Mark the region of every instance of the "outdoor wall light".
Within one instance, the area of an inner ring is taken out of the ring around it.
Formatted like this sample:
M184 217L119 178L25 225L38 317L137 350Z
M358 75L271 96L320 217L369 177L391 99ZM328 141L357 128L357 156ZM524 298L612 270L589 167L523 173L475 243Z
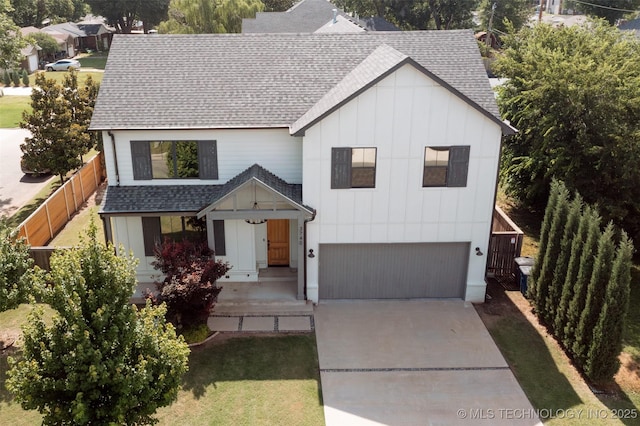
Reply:
M309 249L308 257L310 258L314 258L315 256L314 251L313 249Z
M475 254L478 256L482 256L483 254L483 253L479 247L476 247L475 250Z

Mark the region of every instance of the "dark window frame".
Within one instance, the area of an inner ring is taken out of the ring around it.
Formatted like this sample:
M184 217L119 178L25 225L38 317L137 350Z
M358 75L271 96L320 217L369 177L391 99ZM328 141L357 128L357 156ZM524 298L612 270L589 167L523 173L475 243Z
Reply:
M331 189L371 189L376 187L377 161L377 147L371 147L336 147L332 148L331 175ZM354 150L374 150L374 159L373 166L354 166ZM372 171L372 179L370 183L364 184L358 184L358 175L362 178L363 172ZM354 177L354 168L357 172Z
M161 216L142 216L142 220L143 240L144 244L145 256L155 256L155 247L163 241L163 237L161 223ZM214 251L215 255L222 256L226 255L226 244L223 220L213 220L214 232ZM173 217L180 218L180 222L182 227L182 232L183 236L187 232L186 225L187 219L194 216L184 216L170 215ZM206 241L206 232L205 239Z
M131 141L131 147L133 178L135 180L156 180L173 179L182 180L187 179L218 180L217 140L188 140L139 140ZM193 143L197 143L198 157L197 161L198 165L198 176L186 177L178 177L178 159L176 153L176 144L186 142ZM153 177L153 166L151 154L151 143L171 143L170 149L173 166L173 173L176 177Z
M426 146L424 151L423 162L422 188L445 187L466 187L468 174L470 146L465 145L463 146ZM429 149L436 151L448 150L448 160L446 166L441 165L429 166L426 164L427 158L427 153ZM426 182L428 170L444 170L444 182Z

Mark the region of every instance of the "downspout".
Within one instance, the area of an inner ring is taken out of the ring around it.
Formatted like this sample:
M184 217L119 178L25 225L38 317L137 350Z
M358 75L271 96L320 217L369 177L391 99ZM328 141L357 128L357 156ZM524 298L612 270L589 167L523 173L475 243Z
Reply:
M115 186L119 186L120 184L119 177L119 173L117 157L116 148L115 138L114 134L110 131L107 131L107 132L111 139L113 154L114 161L115 175Z
M316 216L316 211L314 208L311 218L304 220L304 231L303 229L304 237L303 236L305 251L303 251L304 255L304 296L305 300L308 300L307 295L307 256L306 252L307 244L307 229L306 224L314 220Z

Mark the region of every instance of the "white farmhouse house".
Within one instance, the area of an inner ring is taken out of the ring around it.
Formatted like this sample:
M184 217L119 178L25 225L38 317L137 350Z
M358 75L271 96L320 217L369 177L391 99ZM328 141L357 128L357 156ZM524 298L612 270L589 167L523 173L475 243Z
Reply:
M138 281L150 283L158 273L151 266L154 244L164 237L205 237L217 257L227 260L234 267L223 281L257 281L262 270L283 265L297 271L297 298L310 300L362 298L457 298L475 302L484 301L486 256L492 220L501 137L515 130L501 121L472 31L375 32L338 34L115 35L90 128L103 132L108 188L100 211L108 239L139 257Z

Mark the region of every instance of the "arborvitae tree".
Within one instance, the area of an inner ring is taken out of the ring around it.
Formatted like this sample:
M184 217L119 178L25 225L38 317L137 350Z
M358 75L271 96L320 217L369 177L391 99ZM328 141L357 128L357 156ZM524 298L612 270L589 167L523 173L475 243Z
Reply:
M550 195L546 207L544 217L541 228L537 258L530 275L528 283L527 296L532 300L536 300L537 296L537 288L543 260L547 247L547 243L555 209L558 200L560 183L554 179L551 184Z
M546 303L561 248L561 243L566 222L569 204L569 193L565 186L562 182L557 182L551 190L557 193L557 198L553 212L551 224L548 228L548 234L545 252L540 254L543 256L537 283L536 297L533 301L538 314L547 324L552 320L546 311Z
M600 225L600 216L595 208L585 209L584 221L586 219L587 235L581 251L578 271L574 287L574 294L569 304L564 331L565 340L564 340L567 350L572 351L573 344L575 340L576 330L586 303L587 291L591 277L599 239L601 234Z
M583 248L586 242L593 209L587 205L579 218L579 223L577 231L571 243L569 261L566 270L565 280L562 287L562 292L559 305L557 309L553 327L556 338L568 349L572 346L565 341L565 330L568 314L570 304L574 296L574 291L577 280Z
M585 368L585 374L595 382L602 382L612 380L620 365L618 357L622 349L622 335L629 302L632 256L634 249L633 244L624 231L617 251L611 273L611 278L607 286L603 307L593 332L592 341L588 353Z
M13 84L14 87L19 87L21 82L21 76L20 72L16 71L17 70L12 70L11 73L11 77Z
M560 243L559 252L545 306L546 320L548 324L552 326L555 335L555 322L557 311L559 307L570 260L572 242L575 238L579 226L583 202L580 194L575 194L573 201L569 205L567 216L561 242Z
M613 224L610 222L607 226L602 234L598 243L598 249L593 268L592 274L587 291L587 297L584 310L581 314L576 333L572 349L574 355L574 359L580 367L584 367L593 336L593 332L600 316L607 285L611 277L612 264L615 248L613 240L614 232Z
M135 286L135 258L127 256L116 256L113 247L108 247L97 241L95 225L91 225L88 238L75 248L54 253L51 259L51 271L47 280L53 284L43 293L43 298L56 312L51 325L44 321L41 310L35 310L23 330L25 340L21 360L10 359L7 386L24 409L37 409L44 417L43 424L132 424L151 424L156 408L171 404L176 398L182 375L186 371L189 350L182 337L176 337L173 326L166 323L164 306L158 308L149 306L139 310L129 302Z
M29 87L29 75L25 69L24 70L23 68L21 77L22 79L22 83L25 87Z
M10 87L12 81L9 73L8 70L5 69L3 73L3 83L5 87Z

